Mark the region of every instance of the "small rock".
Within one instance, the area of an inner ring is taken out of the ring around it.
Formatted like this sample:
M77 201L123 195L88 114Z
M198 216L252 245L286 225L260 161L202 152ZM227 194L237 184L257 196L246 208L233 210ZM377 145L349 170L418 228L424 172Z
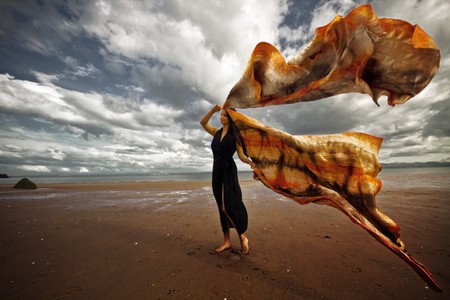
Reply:
M16 189L35 189L37 188L36 184L29 180L30 179L24 178L23 178L13 187Z

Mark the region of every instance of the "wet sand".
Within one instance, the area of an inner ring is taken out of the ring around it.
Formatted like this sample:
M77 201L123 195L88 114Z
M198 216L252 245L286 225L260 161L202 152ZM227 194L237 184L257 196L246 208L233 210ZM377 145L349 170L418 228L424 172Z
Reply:
M256 181L241 181L244 198L249 215L250 256L239 256L239 243L236 233L232 232L233 249L219 254L212 251L223 241L217 210L208 181L193 182L152 182L85 184L41 184L37 190L12 190L10 185L0 184L0 299L280 299L447 299L450 292L450 187L429 188L417 187L399 187L394 183L385 184L377 199L378 207L400 225L402 238L410 254L426 266L444 291L441 295L427 288L412 268L369 235L366 231L354 224L342 213L334 208L312 204L302 206L269 190Z

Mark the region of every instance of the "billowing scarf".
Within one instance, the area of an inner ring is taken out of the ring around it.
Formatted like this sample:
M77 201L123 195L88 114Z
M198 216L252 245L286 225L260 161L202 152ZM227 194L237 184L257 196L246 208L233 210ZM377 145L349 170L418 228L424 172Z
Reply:
M259 180L267 187L301 204L307 204L312 203L332 206L343 212L355 223L361 226L380 242L410 265L419 274L422 279L436 291L441 291L431 274L421 263L411 257L407 252L404 244L400 239L400 227L390 218L379 210L376 205L375 197L381 188L381 181L376 177L381 168L378 158L378 152L382 142L381 138L362 133L350 132L339 134L316 136L293 136L282 131L271 128L238 112L226 109L238 131L240 142L247 154L256 165L254 172L255 179Z
M355 9L345 17L338 16L328 25L317 29L313 40L303 51L287 63L275 47L267 43L259 43L253 52L243 76L230 92L224 107L246 108L316 100L342 93L358 92L370 95L376 103L380 95L387 95L389 104L393 106L405 102L426 87L437 71L440 58L439 51L431 38L417 25L413 26L402 20L378 19L368 4ZM409 264L429 286L438 292L442 291L428 270L406 252L404 243L400 239L400 227L376 207L375 197L382 187L377 175L382 168L377 157L382 142L381 138L362 133L351 132L319 136L295 136L269 127L236 111L226 109L237 130L238 138L246 153L256 165L253 176L269 188L301 204L315 203L335 207L347 215L352 221L365 229L377 240Z
M316 36L301 52L287 62L279 51L270 44L263 42L256 46L249 60L243 76L231 90L224 105L226 107L245 108L284 104L317 100L339 94L354 92L368 94L377 103L378 98L383 95L388 96L388 103L392 106L403 103L423 90L433 78L439 68L440 53L433 40L417 25L412 25L402 20L378 18L368 3L355 9L345 17L338 16L328 25L316 29Z

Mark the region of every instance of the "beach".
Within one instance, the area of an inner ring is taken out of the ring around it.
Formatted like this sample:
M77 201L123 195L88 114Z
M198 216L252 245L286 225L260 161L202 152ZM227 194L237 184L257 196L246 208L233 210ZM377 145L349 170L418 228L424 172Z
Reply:
M381 175L383 187L377 198L377 206L400 225L402 238L410 255L426 266L444 291L441 295L426 287L414 270L341 212L331 207L313 204L301 205L266 188L259 182L247 179L241 181L243 196L249 215L249 228L246 234L250 242L250 254L244 257L239 254L239 242L236 233L232 231L233 248L216 255L213 250L223 241L218 215L209 180L183 181L68 183L53 183L39 184L37 190L13 190L11 184L0 184L0 299L447 299L450 292L450 172L406 172Z

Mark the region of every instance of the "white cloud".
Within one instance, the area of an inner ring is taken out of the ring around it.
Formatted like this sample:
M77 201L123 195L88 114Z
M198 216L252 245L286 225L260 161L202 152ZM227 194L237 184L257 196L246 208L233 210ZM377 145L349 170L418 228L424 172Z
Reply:
M154 59L163 64L173 66L181 70L184 82L207 94L218 102L222 102L229 90L244 68L246 60L254 47L261 40L276 43L278 26L287 8L285 1L228 1L226 5L220 2L210 1L184 1L145 2L135 1L88 2L81 12L80 18L85 30L99 38L103 42L109 53L126 57L133 60L144 58Z
M95 74L99 72L97 68L91 63L89 63L86 65L79 65L78 61L74 58L70 56L66 56L68 57L63 58L63 60L67 65L70 69L67 70L61 75L57 77L91 77L95 76Z
M7 74L0 74L0 106L6 112L48 120L64 126L72 127L71 132L82 132L95 135L104 134L112 134L121 128L143 129L149 125L158 126L167 126L173 123L175 118L179 117L182 112L152 102L148 99L144 100L141 106L125 105L128 100L115 96L103 95L96 93L83 93L64 89L45 81L41 83L15 79Z
M89 173L90 172L89 169L85 168L87 167L82 167L79 169L79 173Z
M286 60L288 60L294 56L299 53L299 48L295 46L297 42L300 41L304 44L309 42L307 38L311 37L308 31L308 26L301 26L295 29L293 29L287 26L283 26L279 28L279 39L285 39L289 46L285 47L282 54L283 54ZM290 46L290 43L294 45L294 46Z
M37 166L33 165L20 165L22 166L18 166L18 170L19 169L27 171L36 172L50 173L51 171L46 166L42 166L38 165Z
M4 145L0 145L0 156L9 159L11 167L22 160L46 162L47 169L56 172L68 172L72 170L86 171L87 168L79 165L93 165L88 169L91 173L110 172L114 169L131 172L150 172L152 168L175 169L183 168L185 162L192 167L196 164L188 161L197 154L195 148L181 139L189 135L189 129L183 129L175 119L181 116L182 111L154 103L146 98L140 103L129 103L121 97L110 97L94 93L82 93L61 88L50 82L39 83L16 79L8 75L0 75L0 106L3 112L8 112L19 118L32 118L38 127L25 127L16 123L18 119L11 119L7 132L2 133L2 141ZM87 133L97 136L86 140L80 140L79 137ZM60 168L61 163L65 169ZM19 170L32 170L22 168Z
M312 11L313 16L312 20L310 24L310 34L314 35L314 32L316 28L324 26L331 22L337 15L345 16L349 11L357 6L360 1L344 0L332 0L330 1L321 1L318 6L317 5L313 12Z

